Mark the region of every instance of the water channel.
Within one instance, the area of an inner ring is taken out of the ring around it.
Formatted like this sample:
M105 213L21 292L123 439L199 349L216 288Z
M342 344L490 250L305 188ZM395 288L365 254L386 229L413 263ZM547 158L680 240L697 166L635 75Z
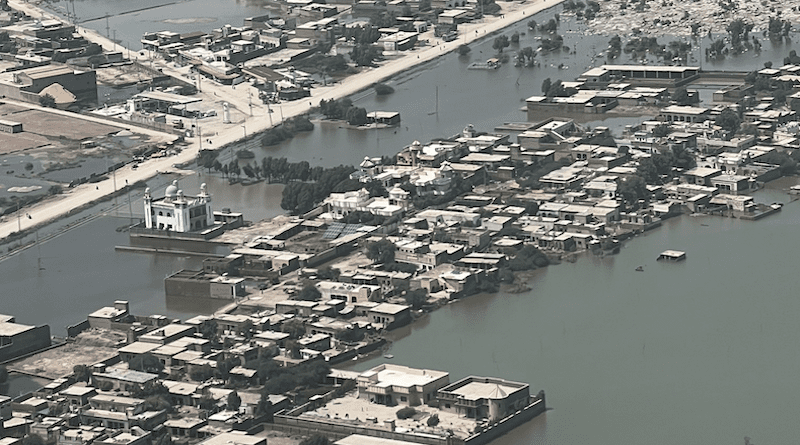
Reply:
M528 293L476 296L447 306L399 332L391 350L396 363L450 371L453 379L470 374L498 376L531 383L532 390L545 389L552 410L495 442L499 444L741 443L746 435L758 444L787 443L800 436L796 418L800 389L794 382L800 369L797 276L793 262L800 205L789 202L781 213L757 222L711 217L681 217L667 221L663 227L627 242L619 255L605 258L586 257L538 271ZM484 131L504 122L524 120L521 99L538 93L544 77L572 79L591 64L590 56L605 47L608 37L583 36L577 24L565 22L562 32L577 54L542 56L542 68L529 70L506 65L494 72L465 70L469 60L452 54L391 80L397 92L385 99L366 92L354 100L365 108L401 111L404 124L395 131L354 131L323 125L284 144L260 152L258 156L284 156L318 165L356 164L365 156L391 155L412 141L452 135L469 123ZM130 221L123 198L117 209L109 201L72 218L76 220L104 209L109 213L0 263L0 280L3 284L0 312L15 314L21 323L50 323L54 334L63 335L63 326L80 321L86 314L117 299L130 299L134 312L183 317L210 309L165 300L162 278L181 268L199 267L199 258L120 253L112 246L127 243L127 233L115 231ZM180 185L189 193L195 192L201 180L208 183L218 208L230 207L255 220L279 213L280 186L261 184L241 187L204 174L202 178L185 178ZM717 67L740 70L759 68L766 59L779 63L792 47L766 43L761 59L747 55L724 60ZM783 189L795 183L793 179L775 183L756 195L760 202L789 201ZM687 250L687 261L675 264L655 263L656 254L665 249ZM493 56L490 41L472 45L472 61ZM158 195L171 178L156 178L150 183ZM519 46L535 46L534 36L528 32ZM356 365L363 370L385 360L380 358ZM42 229L42 233L57 231L67 220ZM628 121L622 118L601 123L612 127ZM134 213L141 213L141 201L134 201ZM534 17L540 22L553 12ZM193 1L175 4L189 8ZM570 68L559 71L559 62ZM642 264L645 272L634 272Z

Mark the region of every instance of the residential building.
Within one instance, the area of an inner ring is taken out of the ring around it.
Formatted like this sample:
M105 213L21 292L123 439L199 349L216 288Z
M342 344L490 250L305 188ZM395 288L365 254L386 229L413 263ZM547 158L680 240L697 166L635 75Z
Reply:
M3 319L8 321L0 321L0 362L4 362L21 356L50 346L51 342L50 329L48 325L38 326L39 327L20 324L14 322L14 317L4 317Z
M469 376L438 390L436 396L439 401L439 408L445 411L452 412L469 418L484 419L495 422L510 415L527 406L530 402L529 385L497 378Z
M449 384L449 373L441 371L411 368L405 366L390 364L382 364L360 374L356 379L359 398L367 399L376 403L391 406L397 404L412 406L417 406L435 400L437 391Z

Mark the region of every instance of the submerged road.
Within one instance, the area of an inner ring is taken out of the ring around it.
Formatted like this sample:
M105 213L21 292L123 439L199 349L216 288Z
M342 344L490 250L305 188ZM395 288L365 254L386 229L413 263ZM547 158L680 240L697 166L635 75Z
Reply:
M378 66L348 77L338 84L315 88L311 98L272 106L272 117L268 120L267 107L259 103L251 103L255 88L246 83L234 87L221 85L210 81L202 81L201 93L212 100L227 101L237 112L236 119L229 123L222 123L220 118L214 122L202 123L203 136L187 141L188 145L176 156L146 160L133 170L130 165L117 170L115 180L106 180L96 184L84 184L67 190L63 193L21 210L19 215L10 213L0 224L0 241L19 230L33 229L64 216L71 210L94 202L112 193L126 184L148 179L163 171L173 170L173 165L189 163L195 160L204 138L213 134L213 148L220 149L245 137L268 129L284 119L308 113L319 100L339 99L349 96L412 68L433 60L457 49L460 45L484 38L515 23L526 19L537 13L557 5L564 0L538 0L533 2L515 3L502 3L503 13L500 17L487 17L476 23L465 24L461 26L463 33L458 40L446 43L438 41L429 46L414 49L402 57L384 62ZM138 57L139 63L147 63L166 74L186 81L189 67L179 68L157 57ZM89 40L102 46L107 51L120 50L121 46L91 29L77 27L78 32ZM8 5L35 18L61 19L31 4L15 0L11 0ZM275 111L276 107L280 109L280 117ZM137 127L136 132L143 131Z

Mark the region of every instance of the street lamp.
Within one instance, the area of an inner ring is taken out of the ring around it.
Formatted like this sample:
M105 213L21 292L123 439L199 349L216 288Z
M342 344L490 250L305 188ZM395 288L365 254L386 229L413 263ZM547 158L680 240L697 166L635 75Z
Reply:
M244 134L244 138L248 137L247 136L246 132L246 128L245 124L242 124L241 126L243 129Z

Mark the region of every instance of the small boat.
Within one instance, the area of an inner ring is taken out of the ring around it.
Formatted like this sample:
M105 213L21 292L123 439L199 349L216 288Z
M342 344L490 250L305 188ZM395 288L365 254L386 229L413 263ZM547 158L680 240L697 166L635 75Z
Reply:
M392 359L395 357L391 354L384 354L384 356L383 357L387 359Z
M640 272L643 271L644 271L644 269L642 265L638 266L635 270Z

